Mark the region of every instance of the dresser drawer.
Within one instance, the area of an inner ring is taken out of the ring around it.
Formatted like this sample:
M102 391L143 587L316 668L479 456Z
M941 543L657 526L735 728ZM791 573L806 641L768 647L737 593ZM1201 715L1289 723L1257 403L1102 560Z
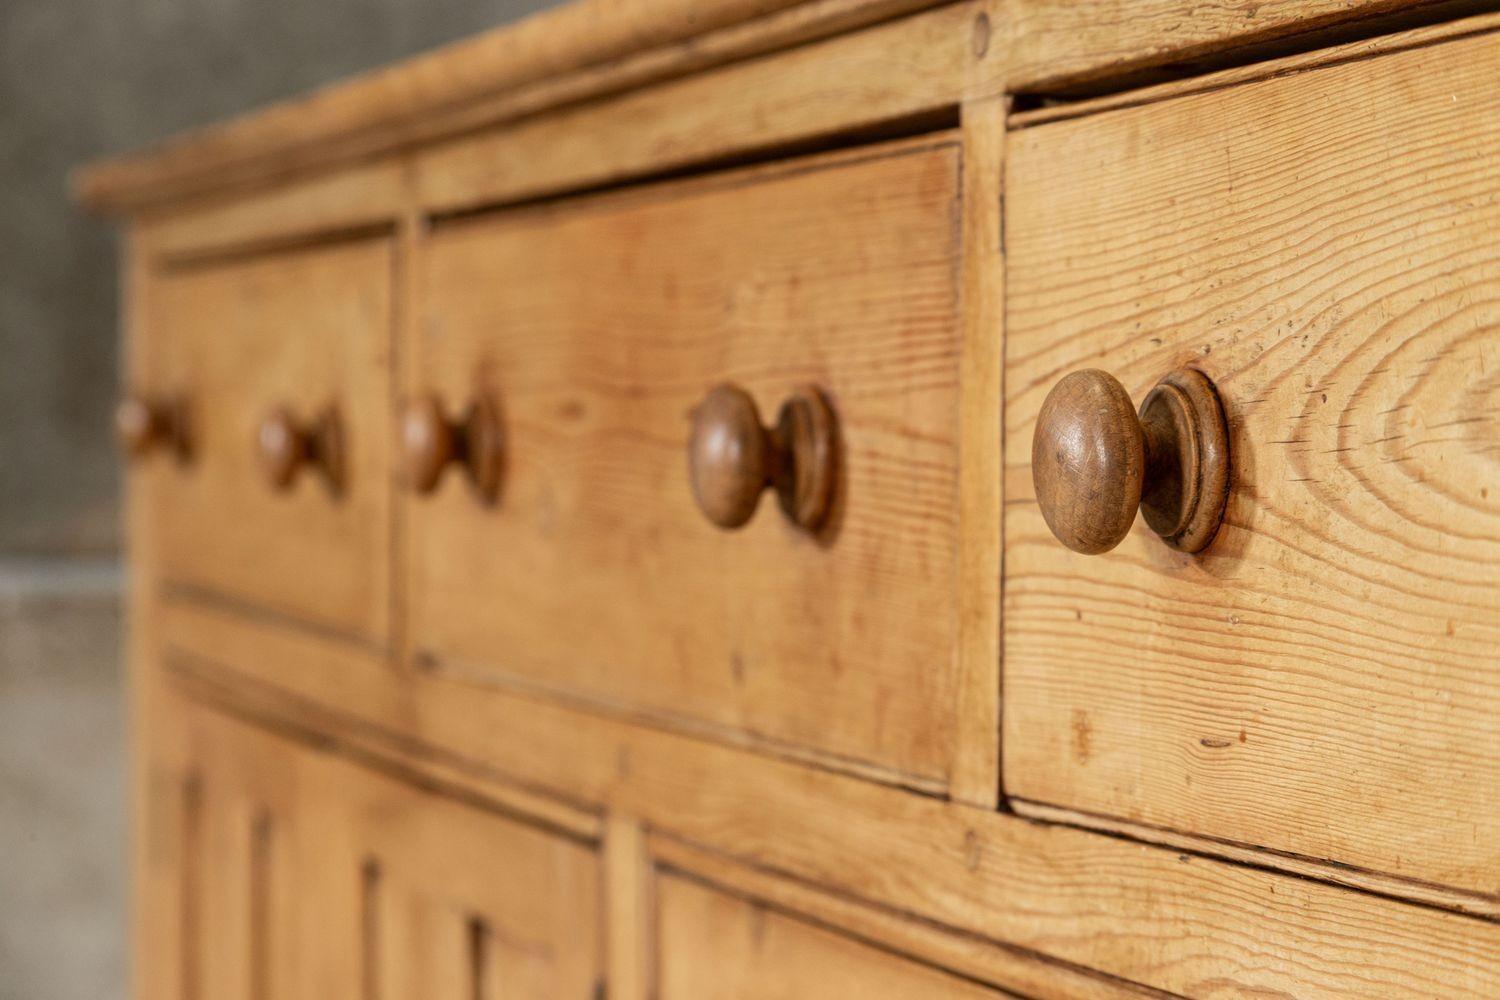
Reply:
M944 783L952 753L957 530L958 148L946 133L921 141L438 224L421 261L421 311L407 400L435 399L450 422L482 399L504 440L491 494L476 487L490 476L455 470L408 504L410 634L417 662L474 679L564 692L656 718L875 767L928 787ZM745 401L770 425L787 400L800 400L783 459L787 497L770 487L750 511L765 472L739 460L758 447L775 454L777 433L762 441ZM698 502L688 456L695 425L699 435Z
M167 452L143 461L164 583L177 592L234 602L367 641L384 641L388 618L391 282L394 258L387 238L335 243L280 253L167 265L146 284L143 364L133 386L151 406L171 406L186 441L182 454Z
M789 914L715 889L686 877L665 875L657 881L659 993L662 1000L816 1000L828 997L857 997L868 1000L926 997L998 1000L1004 993Z
M1004 733L1006 790L1018 798L1313 857L1491 895L1500 890L1500 110L1500 43L1491 35L1022 130L1012 136L1007 184L1009 268L1005 426ZM1162 375L1187 366L1212 379L1228 418L1229 493L1218 537L1197 556L1172 550L1142 521L1107 555L1077 555L1054 540L1036 502L1030 456L1043 398L1066 373L1095 367L1113 373L1138 404Z

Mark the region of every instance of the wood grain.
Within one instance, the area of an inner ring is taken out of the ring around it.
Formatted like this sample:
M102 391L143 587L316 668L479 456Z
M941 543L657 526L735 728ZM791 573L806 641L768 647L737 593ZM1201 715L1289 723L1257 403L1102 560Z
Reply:
M215 127L189 134L152 151L107 160L79 173L73 185L81 201L118 214L146 210L210 192L245 189L287 176L391 153L404 147L531 117L849 31L932 5L930 0L590 0L573 4ZM1237 49L1346 25L1349 32L1379 31L1379 17L1440 17L1445 5L1421 0L1147 0L1004 0L985 7L987 45L1002 73L993 92L1080 90L1165 67L1170 72L1222 59ZM968 46L970 27L965 23L952 41ZM949 91L948 106L978 93ZM899 72L903 60L892 60L885 70Z
M1004 260L1001 242L1006 117L1011 109L1008 97L973 99L962 106L963 205L962 314L959 439L959 518L961 538L958 573L958 705L956 711L956 756L949 792L954 799L984 808L995 808L1000 799L1000 614L1002 475L1000 424L1004 336Z
M1222 90L1252 82L1427 46L1494 31L1500 24L1500 13L1483 13L1343 43L1323 46L1309 51L1258 60L1220 70L1200 73L1151 85L1138 86L1076 100L1049 102L1012 113L1007 126L1013 129L1089 115L1194 94Z
M976 1000L1002 996L997 991L844 936L758 903L731 896L681 876L665 875L657 879L661 1000L809 1000L837 996L890 1000L920 996Z
M451 406L478 388L501 400L509 445L506 483L495 508L482 507L452 481L408 505L411 644L418 663L478 682L549 690L761 745L817 751L829 764L870 766L888 779L936 790L945 786L954 755L957 527L959 152L950 133L924 139L583 202L475 218L437 228L422 255L424 304L418 340L407 348L416 378ZM710 388L726 380L742 385L768 413L804 383L819 386L837 416L842 466L832 512L815 537L767 511L736 533L709 524L695 505L686 459L691 410Z
M655 887L644 829L639 821L629 816L613 814L606 819L603 852L606 900L605 918L608 996L615 1000L647 1000L658 996L654 980L656 965L654 954L656 927Z
M973 934L952 933L929 923L913 920L892 909L870 905L807 883L782 877L730 859L705 848L660 833L649 838L649 848L659 870L683 873L735 896L824 927L836 928L861 942L947 970L980 983L1035 1000L1119 1000L1165 996L1162 992L1052 960L1027 950L995 942Z
M196 975L184 950L184 872L181 863L184 842L193 836L195 817L192 813L193 784L183 757L176 714L166 698L160 658L162 632L158 603L150 599L159 585L159 544L147 478L140 463L130 467L124 485L126 617L122 644L126 682L129 810L127 832L128 869L131 888L127 911L130 990L133 995L189 998ZM146 291L151 275L149 242L138 232L130 232L123 241L120 270L123 379L130 385L144 378L151 352L151 329L146 312Z
M1141 497L1146 465L1145 438L1130 395L1112 375L1100 369L1081 369L1066 374L1050 388L1037 413L1031 447L1032 493L1047 525L1059 542L1070 550L1089 556L1107 552L1121 542L1135 521Z
M333 233L367 230L393 224L409 192L408 172L402 159L394 159L305 174L283 182L236 194L173 204L171 211L148 214L135 224L148 237L154 253L166 261L190 260L250 248L271 249Z
M1442 0L1212 0L1190 3L1172 0L1011 0L1005 6L1008 28L1007 80L1014 91L1072 93L1103 89L1112 81L1150 76L1152 70L1166 70L1167 75L1198 72L1239 49L1273 50L1276 42L1313 47L1320 31L1325 39L1337 38L1341 26L1345 33L1382 33L1382 18L1398 22L1443 15Z
M1500 894L1500 681L1494 669L1500 634L1500 386L1495 374L1500 325L1500 121L1493 35L1013 133L1009 162L1005 648L1007 790L1022 798L1404 876L1494 899ZM1228 409L1234 477L1224 525L1213 547L1196 559L1169 554L1140 526L1111 556L1086 560L1064 552L1045 532L1023 459L1043 393L1062 373L1087 364L1108 367L1137 395L1162 371L1188 361L1213 378Z
M1396 899L1401 899L1497 921L1500 917L1500 899L1428 883L1419 883L1384 873L1324 860L1269 851L1265 848L1130 822L1112 817L1013 798L1007 803L1016 814L1041 821L1108 833L1168 849L1253 865Z
M959 99L997 93L1004 86L995 49L975 50L976 22L993 4L967 2L765 57L741 62L602 101L561 108L552 113L428 146L414 153L418 202L429 212L450 213L492 204L532 200L583 188L617 184L645 175L689 168L809 142L828 142L830 136L910 123L952 120Z
M410 712L410 678L387 662L383 654L314 631L284 628L279 621L258 621L241 610L169 597L155 603L161 636L152 670L178 677L192 675L200 698L218 698L247 713L265 705L243 691L231 692L217 677L214 664L260 664L259 675L277 690L327 691L348 684L350 718L396 719ZM493 809L520 815L583 840L601 840L605 827L597 809L536 791L521 784L496 785L469 761L441 756L413 758L404 747L366 745L364 761L385 773L402 774L411 784L448 789L455 798L483 796ZM302 675L303 685L292 683L291 674Z
M1138 512L1166 545L1189 554L1203 551L1216 537L1228 491L1230 455L1223 409L1211 380L1196 368L1180 368L1163 375L1137 408L1124 388L1108 371L1084 368L1066 374L1050 389L1037 414L1032 443L1032 481L1038 506L1054 536L1069 549L1085 554L1100 554L1114 548L1128 535Z
M1240 865L938 800L871 782L568 707L554 701L483 689L442 677L374 670L353 655L319 656L317 648L342 649L326 640L300 636L308 651L272 666L261 657L215 659L216 636L254 635L255 630L226 614L217 630L203 630L198 674L173 673L222 704L242 706L348 749L469 767L474 787L555 796L560 804L602 803L660 833L694 842L773 876L821 885L828 891L1062 962L1182 995L1344 997L1355 987L1361 996L1470 998L1500 991L1500 924L1267 870L1263 864Z
M849 29L921 7L930 0L588 0L569 4L348 81L172 140L156 149L103 161L77 174L73 185L79 199L105 211L134 211L202 192L251 184L298 169L367 158L407 144L541 112Z
M838 422L821 391L815 385L798 386L781 406L773 423L764 425L753 397L742 389L727 382L714 387L692 410L692 427L686 449L690 483L701 511L709 521L727 530L741 527L753 516L763 492L773 489L789 522L814 534L825 524L837 489L839 449Z
M889 996L1500 996L1500 685L1500 499L1496 459L1500 98L1492 16L1011 117L1009 91L1081 93L1338 25L1438 8L1395 1L972 0L913 15L927 0L596 0L87 175L81 186L97 204L140 215L126 262L128 385L174 397L193 387L198 466L148 460L131 474L134 987L163 999L578 996ZM1113 555L1083 566L1046 539L1025 463L1040 394L1065 371L1098 364L1119 372L1135 395L1184 362L1212 374L1229 402L1238 474L1225 536L1197 560L1168 553L1140 527ZM826 386L845 440L832 519L809 537L764 510L744 533L719 535L693 509L684 456L690 405L728 377L745 385L768 417L796 385ZM449 475L433 496L390 501L395 402L434 390L449 415L483 390L516 450L487 494ZM348 489L334 499L313 480L278 498L255 479L253 427L275 405L310 419L336 397L351 440ZM562 201L581 190L957 123L960 130ZM1020 817L1000 805L1001 572L1004 578L1005 783Z
M601 889L596 853L588 846L410 787L382 775L280 740L243 723L200 709L180 707L201 792L201 837L180 850L202 852L200 861L182 860L200 872L194 909L204 989L225 998L344 998L425 996L450 1000L591 997L602 974Z
M393 259L390 241L380 237L315 246L279 255L244 257L159 271L147 290L144 307L151 332L139 382L148 389L186 399L193 461L185 465L153 463L142 472L150 485L152 514L157 520L163 581L255 605L368 642L382 643L387 636L391 455L389 397ZM317 476L303 476L284 494L265 484L258 463L257 432L268 413L282 406L306 420L335 407L344 438L342 484L335 495Z

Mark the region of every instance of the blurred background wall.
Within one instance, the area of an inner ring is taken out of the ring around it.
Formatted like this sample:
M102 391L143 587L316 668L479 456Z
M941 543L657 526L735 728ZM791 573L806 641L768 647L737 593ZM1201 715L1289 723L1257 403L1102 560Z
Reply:
M81 161L132 148L504 22L552 4L541 0L0 0L0 1000L106 1000L124 995L123 699L121 694L118 495L119 467L108 427L117 389L115 242L110 225L84 217L67 201L66 172Z

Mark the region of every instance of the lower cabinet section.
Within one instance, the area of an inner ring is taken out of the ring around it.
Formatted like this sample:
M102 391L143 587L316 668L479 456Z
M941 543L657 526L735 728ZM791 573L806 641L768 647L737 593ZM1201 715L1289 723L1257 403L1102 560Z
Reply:
M504 695L477 699L465 684L392 672L391 705L431 726L412 734L353 715L334 717L306 702L176 668L143 678L136 706L136 783L134 996L148 1000L724 1000L1022 996L1042 1000L1139 1000L1146 997L1499 997L1500 922L1324 882L935 799L537 700Z
M934 997L976 1000L1016 995L1120 1000L1138 993L1021 950L1001 948L763 870L652 830L638 818L583 809L557 825L499 810L493 803L352 748L246 719L173 694L164 699L140 750L146 766L135 874L135 996L145 1000L718 1000L899 1000Z
M186 715L184 767L161 762L147 819L148 851L139 899L148 911L138 923L138 995L163 1000L297 998L316 1000L594 998L601 982L601 887L596 852L573 838L420 789L342 759L285 741L236 721L194 709Z
M684 876L662 874L657 883L660 1000L822 1000L835 997L857 997L863 1000L904 1000L921 996L977 1000L1009 995L864 942L800 917L716 889Z

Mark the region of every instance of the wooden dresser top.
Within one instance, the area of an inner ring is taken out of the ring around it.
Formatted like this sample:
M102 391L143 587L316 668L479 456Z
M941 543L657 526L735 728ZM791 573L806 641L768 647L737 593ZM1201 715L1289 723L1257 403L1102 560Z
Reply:
M95 210L118 215L143 214L181 200L267 183L314 169L358 160L767 53L942 4L939 0L577 0L564 6L238 118L176 137L153 149L106 160L80 170L73 180L77 199ZM981 82L985 89L1015 93L1070 94L1188 72L1192 63L1232 47L1254 57L1337 38L1343 33L1368 33L1371 18L1418 17L1454 5L1434 0L980 0L968 1L991 25L983 44L1002 53L1000 78Z

